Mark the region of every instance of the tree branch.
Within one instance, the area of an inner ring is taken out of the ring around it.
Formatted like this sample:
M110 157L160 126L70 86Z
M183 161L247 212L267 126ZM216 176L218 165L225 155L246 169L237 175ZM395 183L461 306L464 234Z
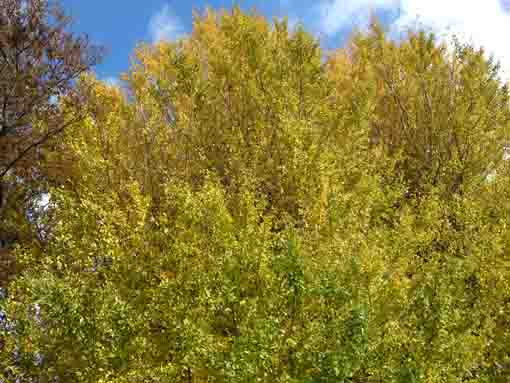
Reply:
M0 182L11 168L12 168L26 155L32 150L45 143L49 139L54 136L64 131L68 127L81 120L82 119L74 119L67 122L57 129L51 131L42 136L40 139L35 141L29 145L23 150L12 160L8 163L4 169L0 174Z

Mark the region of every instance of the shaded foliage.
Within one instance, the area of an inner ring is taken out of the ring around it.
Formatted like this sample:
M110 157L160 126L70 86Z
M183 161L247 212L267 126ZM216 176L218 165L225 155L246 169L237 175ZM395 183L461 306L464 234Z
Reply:
M69 19L56 4L45 0L1 0L0 5L0 234L17 232L18 237L26 235L23 226L27 225L27 214L35 215L37 199L44 190L45 170L38 164L45 156L45 145L64 130L80 121L83 117L75 113L69 114L70 109L78 110L74 82L82 74L86 72L97 62L101 55L101 49L90 44L86 36L77 36L68 31Z

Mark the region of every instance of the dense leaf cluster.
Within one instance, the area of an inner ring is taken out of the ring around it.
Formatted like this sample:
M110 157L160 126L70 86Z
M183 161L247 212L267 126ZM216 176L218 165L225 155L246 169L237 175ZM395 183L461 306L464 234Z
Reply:
M354 34L347 47L325 55L317 41L301 27L290 29L286 21L269 22L261 16L236 10L196 15L192 33L182 41L139 46L121 89L86 76L77 86L88 114L76 129L67 130L46 160L63 163L59 170L46 170L56 180L43 224L47 241L22 244L15 252L20 273L9 287L9 299L2 304L7 315L2 317L2 366L5 379L76 382L386 382L507 382L510 378L510 174L505 156L510 126L509 92L499 77L497 65L469 45L441 43L425 32L414 32L394 43L376 23L367 33Z

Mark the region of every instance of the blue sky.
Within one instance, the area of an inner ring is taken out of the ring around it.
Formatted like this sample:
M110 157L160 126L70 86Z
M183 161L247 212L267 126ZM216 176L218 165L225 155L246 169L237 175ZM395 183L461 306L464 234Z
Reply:
M191 28L193 8L202 9L208 5L215 8L230 8L235 2L231 0L211 0L207 1L159 0L63 0L62 3L67 13L71 14L74 18L73 29L80 32L86 32L94 42L106 46L109 52L102 64L96 68L99 77L103 78L116 76L121 72L127 70L129 65L129 58L138 42L145 41L152 42L157 34L158 22L162 32L171 35L173 30L176 35L189 32ZM249 9L254 6L266 15L283 15L279 1L242 1L243 8Z
M174 39L190 31L192 19L192 8L203 9L208 6L215 8L230 8L237 3L247 10L254 7L269 18L287 16L291 23L302 22L308 30L316 35L324 48L334 48L342 45L353 26L365 28L371 13L375 12L393 32L403 29L410 25L423 24L446 39L453 33L477 45L484 45L489 52L502 62L504 70L510 73L510 45L507 40L510 33L510 0L312 0L143 0L60 0L66 10L75 20L72 28L78 32L86 32L93 42L106 46L109 51L102 64L95 68L99 78L105 79L114 79L122 72L129 68L129 58L138 42L142 41L151 42L162 39Z

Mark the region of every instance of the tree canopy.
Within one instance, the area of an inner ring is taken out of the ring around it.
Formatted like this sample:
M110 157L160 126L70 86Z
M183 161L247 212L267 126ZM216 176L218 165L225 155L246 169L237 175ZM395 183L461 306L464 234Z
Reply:
M36 222L46 240L25 240L14 251L17 275L9 285L9 298L2 300L0 373L5 381L70 382L345 382L372 383L507 382L510 377L510 175L506 158L510 129L509 88L500 78L498 65L479 50L458 41L442 42L426 31L412 31L400 41L393 41L376 21L367 32L354 33L345 47L325 53L317 40L301 26L290 28L287 21L270 21L255 12L246 13L236 9L195 14L192 34L180 40L139 45L120 88L97 80L92 73L81 76L73 88L81 108L72 108L72 97L58 104L70 118L80 118L76 128L63 130L58 141L47 147L40 169L51 178L48 207Z
M0 0L0 236L1 240L30 236L30 231L26 226L26 214L35 215L35 203L45 189L43 180L47 178L38 163L45 157L46 148L59 133L75 124L83 118L75 92L75 81L97 63L101 56L102 49L91 44L86 36L78 36L69 31L70 20L56 3L45 0Z

